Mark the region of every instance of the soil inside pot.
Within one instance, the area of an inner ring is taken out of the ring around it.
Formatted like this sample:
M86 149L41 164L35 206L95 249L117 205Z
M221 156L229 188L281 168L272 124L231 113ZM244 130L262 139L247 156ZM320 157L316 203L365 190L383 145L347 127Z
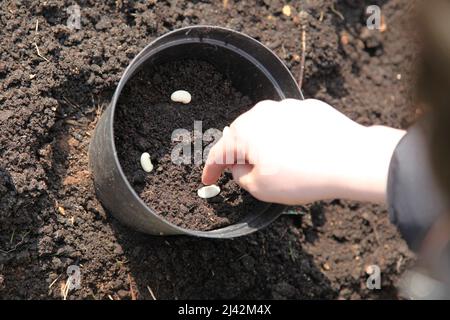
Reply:
M255 104L250 98L237 91L227 79L209 63L196 60L183 60L156 66L150 65L143 68L128 82L120 97L115 118L115 139L119 160L126 176L141 199L165 219L181 227L196 230L209 230L230 225L243 219L249 213L263 210L269 205L255 199L233 181L230 173L225 173L216 184L222 189L218 196L208 199L199 198L196 191L202 186L201 179L203 165L194 164L194 121L202 121L203 132L211 128L222 130L241 114L251 108ZM172 132L177 129L187 129L191 134L191 164L174 164L171 158L172 151L179 142L172 140ZM192 100L188 105L170 101L171 93L179 89L187 90L192 96ZM140 157L143 152L150 153L154 167L153 171L149 173L144 172L140 164ZM203 141L203 148L207 147L212 141Z

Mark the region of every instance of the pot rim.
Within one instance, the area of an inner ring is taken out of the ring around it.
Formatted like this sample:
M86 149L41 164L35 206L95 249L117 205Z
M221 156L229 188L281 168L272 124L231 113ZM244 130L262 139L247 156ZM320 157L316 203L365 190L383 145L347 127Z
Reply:
M110 114L111 120L109 124L112 135L111 143L114 157L114 162L118 170L121 177L125 182L126 186L131 192L133 196L142 206L146 208L146 212L172 228L177 235L188 235L207 238L232 238L249 234L265 227L275 220L286 206L281 204L267 203L267 207L258 214L255 214L253 218L247 221L243 220L222 228L204 231L189 229L178 226L158 215L154 209L142 200L131 185L124 173L117 154L114 130L114 123L116 107L121 93L125 85L133 76L138 68L144 64L149 59L144 57L154 55L154 51L148 52L148 48L155 45L174 34L185 32L186 36L194 29L200 30L204 29L219 30L225 32L232 33L244 38L262 47L272 54L273 58L277 60L281 66L292 79L293 83L297 83L296 81L282 60L266 46L252 37L238 31L223 27L208 25L194 25L173 30L155 39L143 48L131 61L123 73L117 86L110 104L111 112ZM269 209L277 207L280 213L260 224L256 227L249 226L251 222L257 219ZM246 56L252 58L252 63L257 60L247 53ZM286 98L285 94L281 91L279 93L282 98ZM301 99L303 99L303 95L300 89L298 89ZM203 43L209 43L206 37ZM159 50L165 50L164 46ZM258 67L264 67L260 63ZM161 231L159 235L165 235ZM269 71L266 75L271 76Z

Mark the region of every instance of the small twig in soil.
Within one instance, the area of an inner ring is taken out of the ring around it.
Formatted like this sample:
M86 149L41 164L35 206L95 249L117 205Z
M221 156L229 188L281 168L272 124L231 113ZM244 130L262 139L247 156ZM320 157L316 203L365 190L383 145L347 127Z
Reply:
M375 236L378 246L381 246L381 242L379 237L376 224L371 220L368 222L370 223L375 235Z
M246 253L236 259L236 261L239 261L248 256L250 255Z
M35 42L34 44L36 49L37 55L43 59L48 62L50 62L48 59L41 54L39 48Z
M10 253L14 251L21 245L24 243L25 237L31 232L26 232L22 237L21 235L21 239L16 245L15 243L14 247L8 250L0 249L0 253L6 254Z
M104 108L104 104L97 104L97 108L96 110L94 119L92 124L95 125L97 124L98 120L99 120Z
M336 9L334 3L332 3L331 8L330 6L331 11L337 15L341 20L345 20L345 18L341 12Z
M283 54L283 58L286 58L287 56L287 52L285 47L283 43L281 46L281 47Z
M298 85L301 91L303 81L305 65L306 53L306 21L302 20L301 25L302 32L301 35L301 49L302 51L300 65L300 69L298 81Z
M137 300L137 296L133 288L132 279L130 275L128 275L128 277L130 288L130 293L132 300Z
M396 263L396 269L397 273L400 273L401 272L401 268L403 264L403 256L400 256Z
M61 274L59 275L58 276L54 281L52 281L48 288L50 290L52 287L57 281L61 276Z
M11 245L14 239L15 231L15 229L14 229L10 238L10 245Z
M283 240L286 235L288 231L288 230L286 227L284 231L283 232L283 233L280 238L280 241Z
M265 256L266 255L265 240L262 240L262 246L261 247L262 251L262 255Z
M80 110L82 108L79 105L73 102L64 96L61 98L69 105L75 108Z
M319 20L319 22L322 22L324 18L324 12L323 9L320 13Z
M113 297L109 294L108 297L109 299L114 301Z
M64 119L64 123L66 123L66 124L75 126L84 127L85 125L78 122L74 120L70 119L66 119L65 121Z
M223 8L226 9L228 8L228 0L223 0Z
M153 292L151 288L147 285L147 288L153 300L157 300L157 299Z
M387 26L384 15L381 15L381 23L379 31L381 32L385 32L387 30Z
M63 296L63 300L67 300L67 297L70 289L70 285L69 284L71 279L72 278L68 277L65 283L62 288Z
M290 209L292 210L287 210L282 213L282 215L291 216L303 216L307 214L306 212L294 209Z
M40 20L36 19L35 30L36 33L38 33L39 21Z
M289 242L289 255L293 263L295 263L297 258L297 255L296 255L294 250L291 244L291 242Z

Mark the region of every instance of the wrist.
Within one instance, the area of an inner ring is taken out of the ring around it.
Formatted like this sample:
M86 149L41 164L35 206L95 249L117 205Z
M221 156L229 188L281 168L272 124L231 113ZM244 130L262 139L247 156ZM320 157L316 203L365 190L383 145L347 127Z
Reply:
M348 156L336 181L339 198L351 200L385 203L389 168L391 159L394 151L397 145L406 132L405 131L383 126L373 126L369 127L361 127L361 131L352 138L352 143L347 144L349 149L345 151Z

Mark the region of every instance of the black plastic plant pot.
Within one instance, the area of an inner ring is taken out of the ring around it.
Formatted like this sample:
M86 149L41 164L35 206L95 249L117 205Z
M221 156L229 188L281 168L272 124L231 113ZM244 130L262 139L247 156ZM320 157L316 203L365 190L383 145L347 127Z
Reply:
M97 194L105 208L123 223L139 231L154 235L188 235L211 238L231 238L249 234L266 226L279 217L285 207L277 204L270 204L261 212L249 212L241 222L226 227L209 231L198 231L181 228L165 220L141 200L128 181L120 165L116 150L114 135L114 122L116 106L121 92L125 85L145 63L159 64L182 59L193 59L207 61L228 78L236 89L256 101L267 99L280 100L287 98L304 99L292 75L280 59L270 50L259 42L241 33L225 28L209 26L194 26L180 29L167 33L145 47L132 61L125 71L117 87L111 102L99 120L89 148L89 160Z

